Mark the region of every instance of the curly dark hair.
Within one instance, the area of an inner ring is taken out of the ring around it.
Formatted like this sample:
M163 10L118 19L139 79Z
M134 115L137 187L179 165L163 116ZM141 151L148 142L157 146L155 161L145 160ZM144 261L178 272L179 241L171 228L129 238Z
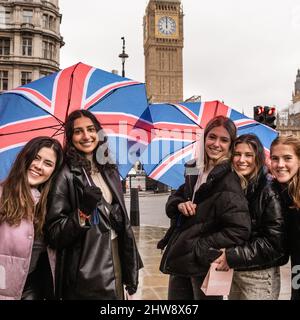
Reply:
M67 164L73 166L78 167L82 167L86 170L88 174L91 174L91 165L90 161L86 158L85 154L77 149L73 144L72 140L74 129L74 124L75 120L81 117L86 117L90 119L94 125L98 134L102 134L102 136L98 143L98 147L93 152L93 159L98 168L104 168L111 169L116 168L115 164L111 163L109 156L109 152L108 148L105 149L103 154L106 161L100 164L96 156L97 150L99 146L104 145L107 141L107 136L103 134L103 129L101 125L97 119L90 111L84 110L76 110L70 113L65 123L65 144L64 148L65 160Z

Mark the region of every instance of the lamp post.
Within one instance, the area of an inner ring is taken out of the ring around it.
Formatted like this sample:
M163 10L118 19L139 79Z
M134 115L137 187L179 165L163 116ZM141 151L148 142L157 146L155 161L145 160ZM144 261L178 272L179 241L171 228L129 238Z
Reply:
M125 61L129 56L129 55L125 53L125 38L123 37L121 37L122 42L123 40L122 52L123 53L119 54L119 58L121 58L122 64L122 77L125 77Z

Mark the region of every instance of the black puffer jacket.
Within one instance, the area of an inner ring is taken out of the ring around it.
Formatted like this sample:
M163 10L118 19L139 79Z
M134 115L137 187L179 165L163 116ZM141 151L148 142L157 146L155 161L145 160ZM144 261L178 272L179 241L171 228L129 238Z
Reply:
M211 248L219 249L243 244L249 238L250 232L250 219L247 205L247 201L242 190L238 176L232 171L229 163L225 162L216 166L210 173L207 178L207 182L201 185L195 196L195 203L197 204L196 215L191 217L186 217L178 211L177 206L179 203L187 201L191 199L197 176L193 175L186 175L186 182L174 194L170 196L166 205L166 212L169 217L176 220L176 227L169 241L161 262L160 269L164 273L188 276L203 275L207 272L211 258L209 253Z
M100 216L100 225L80 226L78 211L79 204L84 189L89 184L79 168L65 166L53 186L49 195L45 229L45 235L51 247L57 249L56 278L56 297L62 299L116 299L114 269L112 260L111 233L105 215ZM118 241L123 283L129 287L131 295L138 287L138 271L143 265L137 249L134 237L127 214L118 171L114 169L100 171L113 195L113 203L119 203L124 219L124 228L118 235Z
M267 175L266 170L263 168L259 173L256 181L249 184L246 194L251 218L251 235L249 241L242 246L236 246L226 250L226 256L228 265L236 270L258 270L283 265L286 255L286 247L284 219L280 195L277 184L272 181Z
M291 260L291 271L292 291L291 300L300 300L300 209L293 207L293 202L291 197L289 196L287 186L285 185L281 185L281 197L283 201L284 205L286 224L288 253L289 253Z

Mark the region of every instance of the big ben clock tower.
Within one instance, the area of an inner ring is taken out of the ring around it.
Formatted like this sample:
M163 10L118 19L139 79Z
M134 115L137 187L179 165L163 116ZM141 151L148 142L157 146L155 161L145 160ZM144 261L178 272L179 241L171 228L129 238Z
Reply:
M145 79L148 98L150 102L179 102L183 100L183 61L182 57L183 45L183 14L180 0L149 0L144 19L144 44L145 66Z

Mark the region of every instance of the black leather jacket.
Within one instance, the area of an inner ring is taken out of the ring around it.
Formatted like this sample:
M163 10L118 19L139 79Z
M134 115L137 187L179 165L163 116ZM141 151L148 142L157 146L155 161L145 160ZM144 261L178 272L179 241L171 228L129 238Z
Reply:
M264 168L259 173L256 180L248 185L246 193L251 219L251 235L249 241L242 246L236 246L226 250L226 256L228 265L236 270L259 270L282 265L286 260L286 249L285 229L283 211L278 187L267 174Z
M250 221L246 198L245 197L238 177L231 169L230 163L226 162L216 166L210 173L207 178L207 182L201 185L195 196L195 202L197 205L196 216L186 217L179 212L177 208L177 204L190 200L192 197L193 189L197 179L197 175L186 175L186 182L174 194L170 196L166 205L166 214L174 221L173 226L175 226L161 261L160 270L165 273L186 276L194 276L206 274L211 260L209 254L211 248L219 249L242 244L249 238L250 232Z
M110 229L104 216L100 216L100 225L92 225L81 226L79 222L78 207L84 188L89 184L80 169L74 167L70 168L66 165L53 185L49 195L45 229L45 235L51 247L57 249L56 278L56 297L62 299L116 299L115 284L115 277L112 259L111 238ZM137 290L138 282L138 271L143 265L137 249L134 237L127 214L120 181L119 173L114 169L100 171L113 195L113 202L119 203L124 219L124 227L122 232L118 233L118 241L123 283L127 286L131 293Z

